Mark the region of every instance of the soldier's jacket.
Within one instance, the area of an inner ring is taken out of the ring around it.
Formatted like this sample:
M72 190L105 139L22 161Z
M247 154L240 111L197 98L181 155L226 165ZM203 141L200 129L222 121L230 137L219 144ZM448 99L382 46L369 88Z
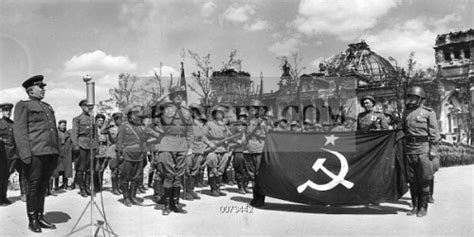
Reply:
M213 151L219 153L226 152L227 150L227 145L225 144L220 144L218 145L217 143L227 137L231 136L232 134L228 127L224 124L217 123L216 121L208 121L206 125L206 136L209 141L215 144L216 144L216 149Z
M13 131L14 124L12 120L8 118L4 117L5 118L0 119L0 138L3 142L5 148L6 154L8 159L17 159L18 157L16 149Z
M85 149L89 149L91 145L90 136L92 132L94 132L94 136L92 140L92 148L97 148L98 144L97 143L97 134L92 128L90 124L90 119L91 119L90 115L83 113L78 116L74 118L73 117L72 126L71 138L74 148L76 150L80 148Z
M193 128L192 126L193 120L190 113L188 109L183 107L178 108L176 105L173 104L164 109L161 118L157 122L156 126L162 130L164 134L158 146L158 151L170 151L175 152L184 151L188 151L192 143L193 135ZM179 115L179 109L182 114L183 118Z
M233 141L232 142L230 145L232 148L234 152L244 152L246 147L246 137L245 135L246 127L247 126L242 123L236 122L238 123L234 123L231 130L233 134L237 134L240 133L241 135Z
M104 132L108 135L108 139L110 143L110 145L107 150L106 155L106 157L115 158L116 158L116 146L118 131L118 126L114 125L110 127Z
M16 104L14 112L15 123L14 124L14 137L18 154L23 161L32 156L49 155L59 155L59 142L58 133L56 125L56 121L53 108L49 104L32 98L31 100L21 101Z
M68 131L63 132L58 129L58 133L60 144L60 157L65 157L68 155L67 152L70 152L68 148L67 150L67 142L70 142L70 132Z
M191 148L192 146L193 153L200 154L202 154L207 147L207 142L208 140L206 134L207 136L207 126L203 123L197 120L194 120L193 127L193 140Z
M425 154L430 152L430 142L433 147L440 139L439 131L437 126L437 122L436 115L433 109L422 105L415 109L406 109L403 124L404 131L407 138L407 154ZM427 142L409 142L409 138L414 136L415 137L427 137ZM433 150L435 153L436 149Z
M100 130L98 130L97 140L98 142L98 148L96 158L103 158L107 156L107 152L109 145L108 136L100 133Z
M146 136L141 126L132 124L126 121L119 126L118 131L116 147L118 153L122 155L125 160L134 161L141 161L143 157L140 155L145 153Z
M247 144L246 151L249 153L263 153L264 143L267 131L267 126L265 122L259 118L253 118L249 120L249 125L247 128Z
M383 129L388 129L389 127L387 120L383 113L378 111L366 111L359 113L357 120L357 130L362 131L376 130Z

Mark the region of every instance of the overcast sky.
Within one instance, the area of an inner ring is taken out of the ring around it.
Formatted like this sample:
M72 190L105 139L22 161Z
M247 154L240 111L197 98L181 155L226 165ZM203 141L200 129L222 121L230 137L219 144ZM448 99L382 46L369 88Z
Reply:
M76 103L86 95L82 76L89 73L96 82L97 101L108 97L108 89L116 86L119 72L128 72L138 76L148 76L163 62L163 76L172 73L177 77L183 50L191 50L201 55L210 53L213 67L217 69L226 61L230 51L234 49L238 51L237 57L243 60L242 69L257 77L262 73L266 77L275 77L281 74L277 57L297 51L303 59L302 66L306 66L305 73L315 72L320 61L346 49L347 44L364 39L373 51L386 58L393 56L401 66L405 64L409 54L413 50L419 67L432 67L434 63L434 42L437 35L472 28L474 21L472 17L474 1L470 0L419 0L315 0L311 1L277 0L195 0L119 1L115 0L91 1L80 0L62 1L46 0L16 1L0 0L0 102L16 102L27 97L20 85L26 78L38 74L43 74L48 85L45 101L51 104L56 111L57 119L70 119L81 112ZM188 55L184 55L185 73L189 74L196 69ZM265 80L265 92L277 88L276 80Z

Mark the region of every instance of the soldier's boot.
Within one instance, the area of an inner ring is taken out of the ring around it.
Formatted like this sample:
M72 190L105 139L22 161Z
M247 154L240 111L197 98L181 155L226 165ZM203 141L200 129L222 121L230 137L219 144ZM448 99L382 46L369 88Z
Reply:
M160 204L165 204L165 198L164 191L161 180L157 179L156 178L153 182L153 187L154 193L152 199L155 203Z
M84 191L88 197L89 196L91 195L91 188L90 190L91 184L91 177L90 173L87 172L84 176L83 186L84 190Z
M248 193L252 193L252 190L248 188L249 181L247 180L246 179L243 183L243 187L245 192Z
M428 204L429 194L429 193L422 193L421 198L421 203L417 213L416 214L417 217L423 217L427 215Z
M117 177L113 177L111 178L112 188L112 194L117 195L117 196L122 194L118 191L119 189L118 181Z
M35 212L28 212L27 215L28 215L29 223L28 228L33 232L37 233L41 233L42 232L38 219L37 213Z
M226 172L227 178L227 182L228 180L227 184L233 186L231 185L235 185L237 182L235 180L235 172L233 168L232 169L228 169Z
M100 174L99 171L95 171L93 174L93 180L94 192L96 193L100 192L100 176L99 178Z
M153 188L153 187L154 171L150 171L152 172L149 172L148 176L147 185L149 188Z
M218 182L217 187L217 192L218 192L220 196L226 196L227 194L223 192L220 188L220 183L222 183L222 176L217 176L217 184Z
M138 188L136 184L132 184L130 185L131 189L130 191L131 195L131 200L134 205L142 205L143 201L136 197Z
M164 207L162 211L162 215L169 215L171 211L170 206L171 199L172 193L172 188L164 188Z
M243 181L239 181L237 182L238 188L238 193L241 194L246 194L246 192L244 188Z
M45 220L44 217L43 210L39 210L37 213L37 219L40 227L43 228L52 229L56 229L56 226Z
M54 190L56 191L60 190L59 183L59 176L55 178L54 179Z
M122 184L121 182L120 189L122 190L123 196L123 204L128 207L131 207L133 203L132 202L130 198L131 194L130 192L129 183L127 182L123 182Z
M412 209L409 211L407 213L408 216L411 216L416 214L418 210L420 202L419 203L418 191L415 184L412 181L410 184L410 190L409 188L412 204Z
M216 177L209 177L209 182L211 190L211 196L215 196L216 197L220 196L218 191L217 191L218 189Z
M433 205L434 201L433 197L434 189L434 176L433 179L432 178L429 182L429 192L428 203L432 203Z
M72 187L73 186L77 185L79 188L79 195L83 197L87 197L87 194L85 192L84 187L82 183L83 183L83 173L78 171L79 172L76 172Z
M62 181L63 182L60 188L65 190L68 189L68 178L65 177L65 175L62 175L63 178Z
M21 174L20 177L20 188L21 198L20 198L22 202L26 202L26 194L27 186L27 182L25 178L21 178L22 176Z
M173 187L172 190L172 202L170 206L171 211L175 212L176 213L186 214L187 212L187 211L183 209L181 205L179 205L179 201L180 189L182 188L178 187Z
M2 193L1 191L1 197L3 204L7 204L8 205L12 204L10 200L7 198L8 188L8 181L5 182L4 181L1 189Z
M195 176L191 176L190 178L189 176L189 187L190 193L193 198L194 199L199 200L201 199L199 195L194 191L195 187L196 178Z
M53 179L50 179L50 180L47 186L46 191L46 196L57 196L57 195L53 190Z
M191 177L187 177L185 178L184 187L185 187L183 191L183 198L184 200L193 201L194 199L192 195L191 194L190 185L190 181Z

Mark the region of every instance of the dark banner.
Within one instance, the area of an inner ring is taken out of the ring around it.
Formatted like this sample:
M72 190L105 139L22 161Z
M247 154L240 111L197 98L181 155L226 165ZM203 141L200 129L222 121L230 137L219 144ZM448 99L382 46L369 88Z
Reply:
M376 131L368 133L349 133L343 132L309 133L273 132L268 134L257 181L257 192L263 195L300 203L320 205L331 204L336 205L354 205L397 200L406 193L408 189L405 179L405 166L403 156L402 131Z

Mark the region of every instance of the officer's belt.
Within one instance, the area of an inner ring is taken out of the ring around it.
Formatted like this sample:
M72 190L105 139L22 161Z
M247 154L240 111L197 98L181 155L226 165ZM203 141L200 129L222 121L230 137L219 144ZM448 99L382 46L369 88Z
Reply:
M185 138L187 136L184 134L165 134L165 136L168 136L181 138Z
M427 142L429 141L428 136L406 136L406 141L409 143L418 143Z

